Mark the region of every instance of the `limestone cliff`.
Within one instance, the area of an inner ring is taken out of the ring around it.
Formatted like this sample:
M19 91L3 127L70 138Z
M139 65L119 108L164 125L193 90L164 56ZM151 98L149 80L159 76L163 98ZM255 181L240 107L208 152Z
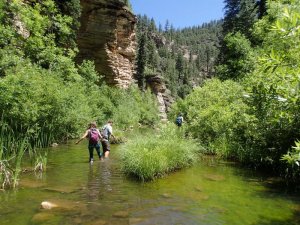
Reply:
M136 18L128 9L125 4L117 0L81 0L82 12L80 20L81 26L78 35L77 42L79 50L77 61L80 62L85 59L90 59L95 61L96 70L102 75L104 75L106 82L110 85L126 88L132 83L134 82L133 76L134 70L134 62L136 50L136 43L135 30Z
M160 116L161 120L167 120L167 114L166 114L170 109L171 104L175 101L174 100L171 96L171 94L170 90L167 89L162 77L158 75L154 74L153 75L149 75L146 80L147 86L148 87L149 87L156 96L158 101Z
M136 17L128 10L124 4L118 0L81 0L82 12L80 20L81 26L78 35L77 42L79 50L77 61L80 62L85 59L90 59L95 61L96 70L102 75L104 75L106 81L109 85L116 86L123 88L127 88L131 84L136 82L133 77L135 72L134 63L137 46L135 32ZM167 117L166 114L172 101L171 95L160 76L154 75L147 77L147 85L156 95L158 100L161 119L166 121ZM156 37L157 42L164 46L164 40Z

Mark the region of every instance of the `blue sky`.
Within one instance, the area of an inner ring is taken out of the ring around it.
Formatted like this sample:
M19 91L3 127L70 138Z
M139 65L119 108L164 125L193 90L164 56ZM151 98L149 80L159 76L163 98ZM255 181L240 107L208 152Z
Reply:
M195 25L200 25L205 22L208 22L215 19L219 19L223 18L223 11L224 5L223 0L130 0L134 13L143 15L146 14L150 18L154 18L157 26L161 23L163 28L168 18L170 24L172 24L176 28L182 28Z

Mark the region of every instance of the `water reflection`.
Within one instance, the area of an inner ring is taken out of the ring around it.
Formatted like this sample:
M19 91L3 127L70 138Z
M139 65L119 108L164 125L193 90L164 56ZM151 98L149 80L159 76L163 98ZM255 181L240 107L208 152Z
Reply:
M103 199L105 194L112 191L111 180L111 173L109 164L108 160L104 160L106 161L93 162L95 163L89 165L88 175L87 188L87 198L89 202L92 202Z

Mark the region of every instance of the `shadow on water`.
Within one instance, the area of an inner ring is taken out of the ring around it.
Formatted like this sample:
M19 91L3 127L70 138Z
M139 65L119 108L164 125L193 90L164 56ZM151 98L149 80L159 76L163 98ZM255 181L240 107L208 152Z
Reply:
M24 174L21 181L20 188L14 191L0 192L0 225L8 225L43 224L47 225L68 224L91 224L95 225L103 224L150 225L157 224L162 225L179 224L183 225L214 224L250 224L264 224L268 225L283 224L299 224L300 199L297 195L287 192L268 183L266 177L260 175L253 171L240 168L232 163L219 161L214 158L205 158L196 165L152 182L144 183L126 177L121 170L119 156L119 147L113 144L110 159L103 161L95 161L93 165L88 164L88 152L85 144L79 145L68 144L49 151L48 170L42 177L38 178L31 174ZM44 201L48 201L58 206L49 210L41 209L40 204Z
M299 192L300 194L299 186L292 185L288 185L282 178L278 177L271 176L266 173L252 169L242 167L237 163L233 163L220 161L212 159L213 164L223 164L223 165L235 168L234 173L235 176L239 176L251 186L254 185L261 188L256 189L255 195L262 199L275 199L278 201L288 201L291 203L290 208L290 215L289 219L281 220L283 219L271 219L267 216L261 215L258 218L258 222L252 224L263 225L293 225L300 224L300 203ZM285 207L280 205L280 203L275 203L280 207Z

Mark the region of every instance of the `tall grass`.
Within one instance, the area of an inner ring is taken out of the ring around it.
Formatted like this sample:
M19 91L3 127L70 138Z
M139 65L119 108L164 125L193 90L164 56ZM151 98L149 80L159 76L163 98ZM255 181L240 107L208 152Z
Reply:
M1 188L4 189L8 187L16 187L18 183L19 177L21 170L21 162L26 149L29 149L28 137L24 136L20 137L20 136L15 135L12 129L2 122L0 128L0 180Z
M13 129L8 125L1 120L0 123L0 188L2 189L11 188L15 188L18 184L18 183L22 169L22 160L25 152L28 152L29 156L35 158L34 171L45 171L47 162L47 152L42 154L38 151L39 149L49 145L49 141L53 138L41 128L39 131L33 132L30 130L26 132L18 132Z
M140 134L134 137L126 143L123 147L121 154L122 169L126 174L134 176L143 181L148 181L165 175L173 171L192 165L197 160L199 147L195 141L184 136L184 129L179 129L172 124L168 124L162 126L158 131L146 136Z

